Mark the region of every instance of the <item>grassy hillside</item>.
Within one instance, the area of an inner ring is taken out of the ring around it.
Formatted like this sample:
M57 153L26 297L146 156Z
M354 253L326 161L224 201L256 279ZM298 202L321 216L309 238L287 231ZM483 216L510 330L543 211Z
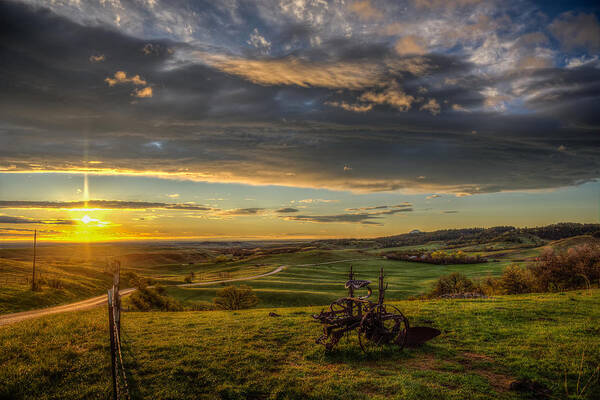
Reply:
M70 245L40 246L38 250L36 267L38 280L45 282L52 280L60 280L60 288L52 288L46 283L42 283L42 290L33 292L29 289L32 270L32 251L31 247L9 248L0 248L0 314L22 311L67 303L103 294L112 284L112 274L107 271L108 260L115 257L121 261L123 277L129 272L154 279L164 284L179 284L184 282L184 277L192 271L197 272L196 281L209 281L255 275L273 270L273 266L249 264L235 265L226 263L211 263L220 253L215 250L204 250L193 247L139 244L80 244ZM122 285L128 286L125 277Z
M505 261L463 265L436 265L383 259L376 254L347 250L313 250L299 253L262 257L248 261L240 261L229 264L231 268L258 263L269 265L287 265L286 269L278 274L256 280L239 283L251 286L261 301L259 307L270 307L320 305L326 304L339 297L345 295L344 283L347 279L349 266L352 265L357 279L366 279L376 283L380 267L385 269L386 281L390 283L386 295L390 299L402 299L425 292L440 275L459 271L471 277L480 277L499 274L508 263ZM190 301L211 301L220 285L187 288L173 287L167 289L169 294L181 300Z
M304 249L296 252L269 254L269 249L237 257L225 253L228 249L200 249L193 246L139 245L124 244L116 245L69 245L40 247L38 257L37 268L44 279L60 279L62 286L59 290L45 285L41 292L30 292L27 280L31 273L31 248L0 249L0 314L66 303L105 293L112 281L111 275L105 271L109 257L116 257L122 261L122 273L130 271L142 276L149 277L164 285L182 284L186 275L194 273L193 282L214 281L256 275L271 271L280 265L288 266L284 271L276 275L247 283L255 289L263 307L318 305L325 304L344 293L343 286L351 263L354 267L358 278L375 281L380 267L384 267L390 284L389 299L402 299L425 292L438 276L459 270L471 277L499 274L503 268L511 262L529 259L538 254L539 248L501 247L501 250L481 249L464 249L474 254L482 254L490 257L495 261L481 264L440 266L402 261L384 260L379 256L382 251L349 249L328 250ZM195 302L212 300L219 285L206 287L186 288L170 287L168 293L181 300ZM440 242L423 247L432 249L440 247Z
M557 250L565 250L571 247L585 245L600 245L600 239L589 235L582 235L553 241L547 244Z
M595 399L600 397L600 386L596 376L581 395L575 396L578 380L580 392L600 363L600 290L593 290L590 295L586 292L506 296L485 300L404 301L396 303L415 325L431 325L442 330L442 335L423 347L400 352L384 351L367 357L360 352L354 337L329 355L313 342L321 330L309 315L320 308L288 308L275 310L281 317L268 317L269 310L259 309L236 312L124 313L123 320L124 355L134 398L173 399L349 399L503 399L536 398L534 394L507 390L511 380L529 378L551 391L552 398L567 398L565 384L571 399ZM108 398L110 376L106 317L104 308L89 311L53 316L0 328L0 399Z

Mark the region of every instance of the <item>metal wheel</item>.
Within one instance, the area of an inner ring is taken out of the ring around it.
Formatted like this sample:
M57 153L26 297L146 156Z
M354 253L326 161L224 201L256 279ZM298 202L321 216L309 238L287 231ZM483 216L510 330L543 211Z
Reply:
M367 310L365 310L359 327L358 326L357 332L359 344L364 353L369 353L375 351L380 345L383 338L381 335L383 328L380 321L377 316L377 309L374 307Z
M384 322L392 334L392 338L391 342L399 347L399 350L401 350L405 347L408 335L409 327L409 321L396 306L389 306L390 309L388 315L392 316Z
M396 307L391 306L392 312L388 312L384 305L379 305L366 312L357 331L359 343L362 350L366 353L371 352L385 345L397 345L401 351L406 343L407 335L409 324L407 319Z

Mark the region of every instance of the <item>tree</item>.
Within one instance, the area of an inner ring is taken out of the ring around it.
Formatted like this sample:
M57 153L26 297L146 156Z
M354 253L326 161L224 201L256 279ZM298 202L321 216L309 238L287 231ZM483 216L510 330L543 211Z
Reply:
M532 282L533 282L531 274L528 270L521 269L518 265L513 264L506 267L500 279L500 285L505 294L518 294L531 292Z
M434 286L431 294L434 296L439 296L447 294L458 294L471 292L475 290L475 286L473 282L469 278L462 274L458 272L453 273L440 277Z
M259 300L250 287L245 285L238 286L240 287L232 286L228 286L218 290L213 301L218 308L226 310L236 310L250 308L258 304Z

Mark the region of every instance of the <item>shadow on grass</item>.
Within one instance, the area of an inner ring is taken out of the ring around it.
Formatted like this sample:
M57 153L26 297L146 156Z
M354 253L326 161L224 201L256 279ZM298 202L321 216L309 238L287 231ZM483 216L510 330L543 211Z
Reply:
M390 345L385 345L377 347L370 351L364 352L355 338L343 338L334 349L327 352L323 346L316 344L313 349L305 354L306 359L313 361L317 361L329 363L340 363L357 364L379 362L387 363L391 361L396 361L399 363L421 357L435 355L436 358L451 359L454 357L455 353L431 344L425 344L421 346L412 348L405 348L400 350L398 346Z

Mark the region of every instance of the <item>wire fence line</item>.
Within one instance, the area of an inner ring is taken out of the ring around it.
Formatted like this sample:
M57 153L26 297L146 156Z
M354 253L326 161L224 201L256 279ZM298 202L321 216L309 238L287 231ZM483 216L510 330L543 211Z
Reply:
M123 361L121 337L121 301L119 292L120 264L118 261L113 262L114 270L113 287L109 289L107 298L108 308L110 347L113 400L123 399L130 400L129 386L126 372Z

